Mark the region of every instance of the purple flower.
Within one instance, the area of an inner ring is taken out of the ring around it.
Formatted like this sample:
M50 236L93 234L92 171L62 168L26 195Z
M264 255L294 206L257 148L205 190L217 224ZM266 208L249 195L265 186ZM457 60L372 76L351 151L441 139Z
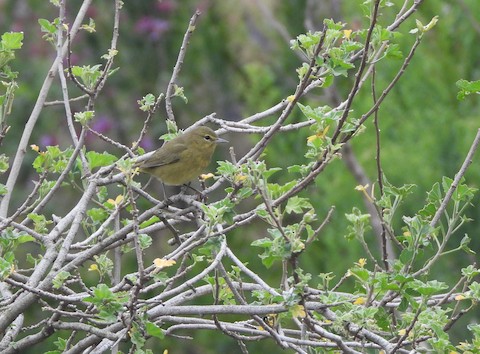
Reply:
M145 136L141 141L139 145L146 151L150 151L154 149L155 147L155 145L151 137Z
M111 117L109 117L105 115L101 115L101 116L94 120L93 124L91 126L92 129L102 134L106 134L107 133L113 128L114 124L110 118Z
M56 136L49 134L45 134L40 137L39 142L40 148L43 150L45 147L50 146L54 146L58 145L58 140Z
M156 18L149 16L143 16L135 25L135 31L140 34L144 34L148 36L152 41L157 41L161 36L165 32L169 29L170 25L168 21Z

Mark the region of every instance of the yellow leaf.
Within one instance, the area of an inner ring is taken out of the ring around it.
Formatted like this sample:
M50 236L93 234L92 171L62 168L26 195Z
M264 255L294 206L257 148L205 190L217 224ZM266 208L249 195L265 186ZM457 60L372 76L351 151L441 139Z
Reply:
M269 314L262 318L265 322L267 324L272 328L276 326L277 320L277 314Z
M156 258L153 262L156 268L161 269L172 266L177 263L176 262L175 260L170 260L158 258Z
M289 102L293 102L293 101L295 97L295 95L291 95L289 96L285 99Z
M406 334L406 329L400 329L402 330L398 331L398 333L401 337L402 336Z
M357 185L355 188L355 190L362 192L365 197L370 201L373 202L374 200L374 191L372 186L372 195L369 195L367 190L369 186L369 184L365 184L367 185Z
M347 39L351 39L350 38L352 31L353 30L343 30L344 37Z
M98 265L96 264L92 264L88 269L88 271L98 271Z
M322 131L317 134L321 137L320 138L324 139L323 138L325 137L329 130L330 126L331 125L327 125Z
M355 263L358 267L363 268L364 268L365 264L366 266L367 260L366 258L361 258L358 260L359 261Z
M366 303L366 298L362 297L358 297L353 303L355 305L362 305Z
M33 144L29 146L31 147L31 149L36 152L39 152L39 147L37 145Z
M106 201L110 204L115 205L113 206L118 207L122 202L124 198L122 195L118 195L115 199L116 200L110 199L109 199Z
M139 175L140 173L140 169L139 167L135 167L137 168L133 169L131 175L134 176Z
M236 183L240 183L244 181L248 178L246 175L242 174L236 174L234 178L234 182Z
M292 306L291 311L292 317L297 318L304 318L306 317L306 313L303 305L297 305L299 304Z
M430 30L437 24L439 16L438 18L438 16L434 16L427 26L426 25L426 30Z
M165 349L163 352L163 354L168 354L168 349Z
M205 181L206 180L214 177L214 174L213 173L209 173L207 174L202 174L201 173L200 178Z
M355 187L355 191L356 190L360 191L365 192L369 186L369 184L365 184L367 185L358 185Z
M464 300L466 297L462 294L458 294L460 295L455 296L455 300L458 301Z
M405 231L403 234L403 236L408 237L412 236L411 235L410 231Z
M307 137L307 142L311 142L316 139L321 139L323 140L327 134L329 130L330 126L328 125L322 130L321 130L314 135Z

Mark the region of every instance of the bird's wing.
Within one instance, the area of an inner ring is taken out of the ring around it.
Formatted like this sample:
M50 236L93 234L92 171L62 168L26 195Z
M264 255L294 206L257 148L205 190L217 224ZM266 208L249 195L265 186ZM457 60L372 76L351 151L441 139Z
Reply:
M177 162L180 158L180 154L187 149L187 145L177 142L174 146L169 146L168 150L163 147L157 150L153 153L151 157L144 161L138 166L141 168L152 168L166 165L171 164Z

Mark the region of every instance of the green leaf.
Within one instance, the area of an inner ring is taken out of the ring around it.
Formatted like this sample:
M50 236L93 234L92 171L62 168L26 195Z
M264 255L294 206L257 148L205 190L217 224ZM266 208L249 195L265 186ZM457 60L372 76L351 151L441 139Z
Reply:
M468 95L475 94L480 92L480 80L476 81L469 81L461 79L463 80L457 80L456 85L460 90L457 95L457 99L462 100L464 100Z
M391 329L390 326L390 313L389 313L382 307L380 307L374 316L375 320L375 324L382 330L384 331L388 331Z
M65 271L61 271L56 275L52 281L53 287L53 288L58 289L64 284L64 283L71 275L69 272Z
M352 240L356 238L363 239L365 232L371 228L370 223L370 214L361 214L361 212L358 208L354 207L351 214L345 214L346 218L351 224L347 228L348 233L345 237L349 240Z
M289 214L294 213L298 214L302 214L304 209L313 209L313 208L308 199L297 196L293 196L293 197L289 199L285 208L285 211Z
M0 183L0 195L5 195L8 191L8 190L4 184Z
M477 190L478 189L470 187L464 183L460 183L457 187L455 191L452 196L452 200L459 202L468 202L472 200Z
M139 325L134 321L133 323L132 321L132 326L129 332L130 339L137 349L136 348L135 354L144 354L143 350L139 349L143 347L146 341L146 339L139 327Z
M279 167L276 167L265 170L262 174L263 176L267 181L273 174L282 170L283 169Z
M385 54L387 58L397 59L401 59L403 58L403 54L401 50L400 51L400 46L397 44L389 44L387 48Z
M174 86L174 92L172 96L180 97L184 102L184 103L188 103L188 99L185 95L184 92L184 88L176 85L175 83Z
M30 264L34 266L36 266L39 260L40 260L39 258L35 258L31 253L27 253L26 257L26 261Z
M93 304L97 307L98 311L98 317L105 321L109 323L115 322L119 313L124 310L124 306L129 300L129 295L125 292L113 293L106 284L100 284L93 288L93 295L85 298L84 301L89 302Z
M462 239L460 244L460 248L467 253L471 255L473 255L477 253L468 247L468 246L471 240L469 236L468 238L468 235L465 235Z
M94 33L96 31L95 28L96 27L95 24L94 20L91 18L90 17L88 25L86 24L82 25L80 28L90 33Z
M139 105L140 110L147 112L151 110L154 107L156 100L155 96L153 94L149 93L140 100L136 101Z
M101 75L102 75L101 65L99 64L93 66L87 65L81 66L83 67L77 66L72 66L72 74L80 79L80 80L88 89L93 89Z
M367 269L358 267L354 267L356 268L352 268L349 270L351 274L357 277L357 278L363 282L365 282L369 279L370 275L370 273Z
M145 328L148 335L161 339L164 339L165 335L164 331L158 326L154 323L150 321L145 321Z
M93 292L93 296L87 297L86 296L85 301L90 302L96 304L101 304L103 300L109 300L114 299L114 294L106 284L99 284L98 286L94 287Z
M93 168L108 166L117 161L117 157L106 152L101 153L101 154L94 151L90 151L86 153L86 157L89 164L90 169L95 169Z
M67 340L63 338L59 337L54 343L57 348L57 349L62 350L62 351L67 349Z
M7 33L2 34L0 46L1 45L0 49L3 50L14 50L19 49L23 46L22 40L23 42L24 34L21 32L7 32Z
M410 263L413 259L415 252L411 249L403 249L401 253L399 258L402 263L405 264L410 264Z
M468 267L462 269L461 271L462 275L467 277L469 281L475 277L480 274L480 273L479 269L475 268L473 265L469 265Z
M9 167L9 162L8 164L9 159L5 154L1 154L0 157L0 173L3 173L7 171Z
M107 53L101 56L102 59L109 60L113 59L117 54L118 56L118 50L109 48ZM118 70L120 68L116 68L112 70L111 69L108 73L108 76L110 76Z
M88 210L87 211L87 215L91 218L94 223L100 223L106 220L107 219L109 214L105 209L101 208L92 208Z
M98 267L98 270L102 277L103 276L109 273L110 275L113 270L113 261L106 255L108 254L103 254L99 255L94 255L94 259Z
M50 42L54 42L52 41L54 40L56 35L57 29L60 23L60 18L56 18L51 22L45 19L39 19L38 21L39 25L40 23L41 31L46 34L42 37L46 40Z
M424 282L421 281L416 279L411 283L411 288L419 293L424 296L428 297L436 293L448 288L448 285L443 282L438 282L440 281L435 280Z
M83 126L87 125L94 117L95 115L94 111L85 111L83 112L78 112L74 113L74 115L75 121L79 123Z
M51 220L47 220L45 216L43 215L38 214L34 213L29 213L28 216L34 223L34 229L36 232L43 233L48 232L48 228L47 226L53 223Z
M319 121L328 120L329 117L331 117L330 113L332 112L332 108L329 106L321 106L313 108L310 106L300 104L302 103L297 103L297 105L300 109L306 118L311 119L312 119L318 122Z
M51 171L49 172L57 173L62 172L66 167L69 159L74 149L70 147L62 151L58 146L47 146L45 152L40 153L35 159L33 163L33 166L39 174L46 171Z
M152 239L149 235L145 234L138 234L140 247L143 251L144 250L148 248L152 245Z
M334 75L333 75L329 74L331 75L326 75L324 78L324 82L322 83L320 87L325 88L327 88L331 86L334 82Z
M270 193L272 198L277 198L289 191L297 185L297 181L295 180L291 180L293 181L288 182L283 185L278 184L274 183L269 183L267 184L267 188Z
M263 239L259 239L252 242L251 245L254 246L266 248L268 248L272 246L273 242L271 239L267 238L261 238Z
M152 216L152 217L145 221L140 224L140 229L142 229L154 224L160 220L158 217L159 216Z
M27 234L22 234L17 237L16 242L19 244L21 244L29 242L34 242L35 240L36 239Z
M7 252L2 256L4 257L0 257L0 280L2 280L8 277L11 273L15 271L15 258L13 252Z
M473 283L468 286L469 290L469 296L477 301L477 302L480 301L480 285L478 282L474 281Z
M168 283L166 283L170 278L170 276L165 272L161 271L153 275L155 282L163 286L164 286ZM201 257L200 255L199 257Z
M38 23L40 24L41 30L43 32L51 33L51 34L55 33L56 29L56 26L52 23L49 21L45 19L38 19Z

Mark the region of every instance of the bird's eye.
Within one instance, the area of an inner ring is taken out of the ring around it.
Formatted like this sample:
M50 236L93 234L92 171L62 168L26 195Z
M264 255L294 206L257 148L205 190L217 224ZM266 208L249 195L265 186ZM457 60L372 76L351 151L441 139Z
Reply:
M207 135L203 138L208 141L212 140L212 137L209 135Z

